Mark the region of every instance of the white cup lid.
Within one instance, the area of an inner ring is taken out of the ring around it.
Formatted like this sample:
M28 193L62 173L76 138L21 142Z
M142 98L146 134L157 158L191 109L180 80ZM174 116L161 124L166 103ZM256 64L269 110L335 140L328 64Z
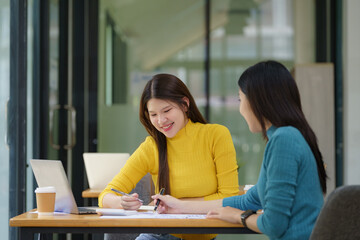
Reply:
M49 187L39 187L35 189L35 193L51 193L56 192L56 191L55 187L51 186L47 186Z

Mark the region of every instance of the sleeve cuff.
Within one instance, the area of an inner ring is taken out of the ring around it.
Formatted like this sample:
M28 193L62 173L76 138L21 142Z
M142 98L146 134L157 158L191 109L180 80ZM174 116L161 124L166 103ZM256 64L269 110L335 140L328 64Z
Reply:
M222 202L224 208L225 207L227 206L234 207L234 198L237 196L233 196L233 197L224 198Z
M257 226L261 233L264 233L264 228L262 222L263 214L260 214L257 219Z

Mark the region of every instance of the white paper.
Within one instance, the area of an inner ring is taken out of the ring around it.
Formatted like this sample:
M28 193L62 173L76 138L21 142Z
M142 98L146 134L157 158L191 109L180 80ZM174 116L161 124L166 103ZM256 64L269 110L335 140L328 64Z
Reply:
M205 219L206 217L206 215L196 214L160 214L152 212L137 212L137 214L126 215L118 216L120 215L115 216L115 215L110 216L110 215L102 216L99 218L117 218L136 219L140 218L147 219Z
M68 213L58 212L53 212L55 216L56 215L64 215ZM38 214L38 213L37 209L36 211L33 211L29 212L30 214L35 213L33 214Z
M96 209L96 211L100 216L101 214L101 218L145 218L150 219L148 218L165 219L205 219L207 215L199 214L160 214L156 212L153 211L154 207L155 206L142 206L138 209L142 211L126 210L122 209L100 208Z
M133 211L121 209L102 208L101 208L97 209L96 208L96 212L100 215L105 216L122 216L133 215L138 213L137 211Z
M140 206L139 210L152 211L153 211L155 206L143 205L141 206Z

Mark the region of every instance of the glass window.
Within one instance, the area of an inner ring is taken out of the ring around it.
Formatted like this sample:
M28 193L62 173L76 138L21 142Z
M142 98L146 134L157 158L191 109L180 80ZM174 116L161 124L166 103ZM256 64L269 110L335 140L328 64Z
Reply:
M26 118L27 126L27 147L26 151L27 157L27 162L28 166L30 166L30 160L33 155L33 136L32 132L33 128L33 107L32 109L33 101L32 86L33 86L32 82L33 58L33 21L32 23L33 15L33 1L29 1L28 8L28 28L27 32L28 36L27 41L27 60L28 58L27 65L27 120ZM28 211L36 207L35 206L33 201L34 197L33 178L32 167L27 167L26 172L26 210Z
M200 107L205 105L204 78L204 1L173 1L155 0L153 1L100 1L99 28L99 101L98 152L127 152L132 153L144 139L147 134L139 120L138 113L140 97L145 84L153 75L162 72L174 74L184 81L190 89Z
M213 1L211 20L212 27L211 36L211 86L210 84L211 96L210 105L211 121L223 124L229 128L232 135L237 154L239 169L239 185L256 184L262 160L265 143L262 138L261 134L253 134L249 131L246 123L239 112L238 91L237 81L243 71L251 65L259 61L269 59L275 59L283 62L292 63L294 57L293 44L292 1L280 0L248 1L238 1L233 0L220 2Z
M1 239L8 239L9 229L9 155L9 150L7 142L7 103L9 99L9 93L10 65L9 67L10 59L10 1L5 1L1 0L0 3L0 80L0 134L1 138L0 143L0 181L1 185L0 190L0 231L2 234Z
M49 69L49 126L49 134L51 139L47 149L48 159L59 159L59 154L58 147L60 147L59 138L59 127L60 123L59 116L63 106L60 105L59 94L60 89L59 74L59 36L60 32L59 25L59 0L50 0L49 3ZM65 84L63 80L62 84Z

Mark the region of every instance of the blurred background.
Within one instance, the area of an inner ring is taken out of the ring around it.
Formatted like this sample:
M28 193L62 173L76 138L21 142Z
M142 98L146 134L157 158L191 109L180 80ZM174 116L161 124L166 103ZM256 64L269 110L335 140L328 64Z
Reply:
M319 139L320 148L323 153L329 176L329 191L344 184L359 184L360 178L356 171L360 155L358 135L360 131L358 107L360 92L359 76L360 52L359 46L360 32L358 28L360 4L357 0L107 0L0 0L0 134L4 140L0 142L0 183L0 231L6 235L5 239L17 239L16 231L8 226L9 218L35 207L33 189L37 186L28 163L30 159L58 159L63 162L78 205L85 205L81 192L88 187L82 156L82 152L133 152L147 135L138 117L140 95L145 84L155 73L170 73L176 75L188 86L203 114L209 122L222 124L229 128L236 150L239 169L239 185L256 184L265 145L261 135L250 133L239 112L237 79L246 68L260 61L271 59L281 62L293 73L300 89L305 112ZM261 235L219 235L216 239L267 239ZM85 237L73 235L71 239L82 239Z

